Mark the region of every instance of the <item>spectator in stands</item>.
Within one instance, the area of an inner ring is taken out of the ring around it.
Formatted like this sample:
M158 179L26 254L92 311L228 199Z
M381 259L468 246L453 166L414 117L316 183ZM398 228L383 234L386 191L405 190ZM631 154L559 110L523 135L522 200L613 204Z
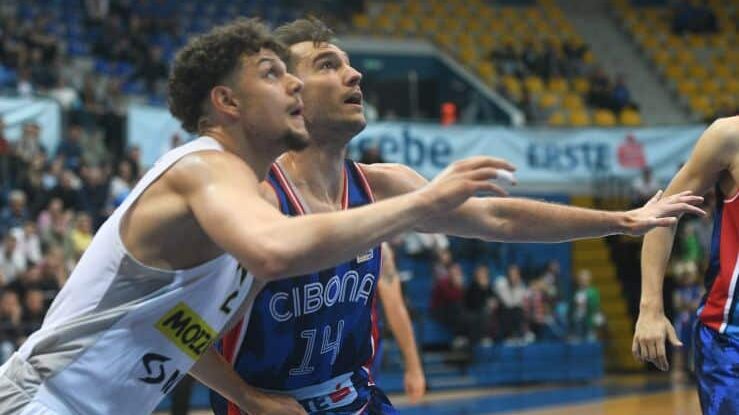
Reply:
M659 184L653 176L651 168L647 166L642 169L641 175L632 182L632 206L641 206L653 196L660 188Z
M465 291L464 298L465 307L478 321L482 322L481 329L484 343L488 343L492 339L497 338L498 332L498 319L499 301L495 295L490 282L489 270L487 266L483 265L478 265L474 271L474 278L468 285Z
M143 173L144 169L141 163L141 150L139 146L134 144L128 147L125 157L129 164L131 169L131 174L132 180L131 185L135 185Z
M0 183L10 183L11 175L10 169L11 165L12 148L10 143L5 134L5 124L1 116L0 119Z
M118 165L117 174L112 179L110 185L110 192L108 204L111 207L117 207L129 193L133 186L135 181L132 170L132 165L130 161L126 159L119 161Z
M46 207L39 215L37 221L39 234L43 235L50 231L52 227L57 226L66 227L68 217L64 210L64 206L62 200L58 198L53 197L49 199Z
M675 330L678 337L684 345L679 352L675 353L674 365L678 373L689 370L689 359L692 343L692 332L696 317L696 312L700 304L704 291L703 286L699 283L698 268L694 262L687 262L681 261L676 264L674 272L677 287L673 293L673 307Z
M144 81L147 93L152 94L160 94L164 92L160 87L168 74L168 69L163 56L163 50L159 47L153 47L148 49L148 54L144 60L138 63L137 69L131 77L132 80L140 79Z
M464 276L460 265L455 263L449 267L449 276L437 279L432 290L431 307L431 314L434 319L456 336L453 346L459 348L475 345L481 337L481 322L479 317L468 312L464 305Z
M625 83L624 75L618 75L612 91L612 110L617 113L625 108L630 107L634 108L634 104L631 100L630 92L628 88Z
M33 49L30 54L30 72L31 82L36 90L40 92L45 92L56 86L58 75L51 66L44 63L43 60L43 53L41 49Z
M23 335L22 326L22 308L18 296L15 292L8 290L4 290L0 288L0 362L7 360L15 349L20 345L20 339Z
M570 317L571 337L577 340L595 340L597 337L597 329L602 325L603 319L600 309L600 295L598 289L591 286L591 282L592 276L590 271L586 269L582 269L577 275L576 282L576 290L574 291L570 305Z
M64 157L64 167L77 172L82 162L83 151L82 144L84 131L81 125L77 124L72 124L68 127L66 135L59 144L56 150L56 157Z
M46 153L46 150L40 141L40 133L41 131L39 125L33 122L28 122L22 125L22 134L20 139L15 146L15 150L16 156L23 162L25 167L29 164L41 154Z
M360 163L366 164L383 163L385 162L383 158L378 144L372 144L374 145L367 146L363 148L360 157Z
M102 113L100 121L100 125L104 132L104 142L108 152L112 155L114 160L119 160L123 155L125 144L125 139L123 135L124 125L128 104L128 99L123 95L121 87L121 80L117 78L111 78L108 82L105 96L102 101Z
M90 244L93 236L92 229L92 221L89 215L85 213L78 213L75 219L75 226L71 233L69 234L72 248L73 249L75 261L79 260L79 259Z
M528 323L537 340L552 340L561 338L561 331L557 325L554 314L555 300L549 293L550 286L545 275L543 275L530 282L525 301L525 308Z
M16 236L17 244L17 249L24 258L26 263L30 266L40 263L42 259L41 240L37 230L36 223L29 219L23 226L22 228L18 227L11 230L12 235Z
M673 12L672 29L675 34L682 34L686 32L701 33L717 33L718 27L716 16L712 9L709 6L685 0L681 0L676 3Z
M692 263L696 265L700 263L704 255L697 233L696 228L697 224L693 221L683 221L680 227L678 241L678 246L680 253L680 261Z
M19 275L25 271L27 265L26 260L21 250L18 249L16 236L11 233L7 233L3 238L2 245L0 248L0 286L10 283L16 279Z
M49 91L49 95L59 103L63 111L68 111L79 105L79 95L77 90L71 86L68 77L63 73L59 73L56 77L56 85Z
M83 167L82 174L82 186L80 192L80 196L81 208L91 216L94 229L97 229L108 216L110 212L107 209L107 203L109 195L109 184L105 179L102 168L97 166Z
M13 228L18 227L22 227L25 222L29 219L29 214L27 206L27 199L25 193L21 190L16 189L11 191L8 197L8 205L0 211L0 236L5 235Z
M520 78L523 77L523 68L521 59L515 49L513 42L510 40L506 40L503 46L490 52L490 58L495 66L499 74L506 76L515 76Z
M62 200L64 210L71 210L75 211L81 208L80 182L75 173L70 170L64 170L61 175L61 178L56 186L49 191L49 197L56 198Z
M26 337L40 328L46 312L45 300L43 292L37 289L29 289L25 295L23 303L23 316L22 320L23 332L24 337Z
M96 128L84 135L83 134L82 145L83 152L82 157L83 164L79 167L82 169L85 165L90 166L98 166L102 165L107 161L108 155L107 149L102 137L103 133L99 128Z
M501 303L500 318L501 330L503 338L516 341L527 340L533 340L528 333L524 310L524 300L527 294L527 289L523 282L520 269L518 265L512 264L507 267L507 272L505 277L498 277L495 283L495 292Z
M588 104L596 108L613 108L612 89L611 81L602 67L597 67L592 73L589 78L590 87L587 98Z
M72 122L87 128L94 128L97 123L99 116L103 113L102 98L99 90L99 86L93 75L89 74L84 77L82 88L79 94L81 103L81 107L77 109L71 114Z

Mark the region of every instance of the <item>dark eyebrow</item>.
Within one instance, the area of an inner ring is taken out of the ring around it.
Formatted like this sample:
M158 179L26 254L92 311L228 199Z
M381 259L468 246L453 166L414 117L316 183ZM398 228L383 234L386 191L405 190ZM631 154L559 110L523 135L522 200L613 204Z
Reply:
M313 58L313 62L314 64L320 60L329 57L334 57L339 58L340 61L342 57L348 62L348 57L345 53L341 52L343 56L341 56L337 52L332 50L327 50L329 51L324 51L319 53Z

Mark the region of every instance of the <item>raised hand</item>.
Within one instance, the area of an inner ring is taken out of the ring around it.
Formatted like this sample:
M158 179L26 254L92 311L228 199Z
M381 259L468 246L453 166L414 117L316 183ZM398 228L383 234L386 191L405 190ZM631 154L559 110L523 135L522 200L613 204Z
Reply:
M498 170L514 171L515 167L503 159L484 156L478 156L454 162L450 165L420 191L427 195L436 214L443 214L465 202L469 198L480 192L486 192L504 196L508 193L502 188L490 181L498 177Z
M628 222L626 234L637 236L644 234L656 227L668 227L676 224L681 214L690 213L703 216L707 214L702 210L696 206L703 202L703 197L694 195L690 190L666 197L662 197L663 193L661 189L642 207L627 212Z

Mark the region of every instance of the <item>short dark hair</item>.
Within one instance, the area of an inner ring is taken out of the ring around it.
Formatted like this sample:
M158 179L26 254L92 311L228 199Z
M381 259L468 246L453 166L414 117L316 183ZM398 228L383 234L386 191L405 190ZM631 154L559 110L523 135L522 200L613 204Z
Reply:
M193 38L178 52L174 60L168 82L168 101L170 112L181 121L184 129L195 134L204 111L204 102L212 89L241 66L243 56L257 54L261 48L273 50L284 61L287 57L287 51L270 33L267 27L257 19L238 18L232 22L215 27L208 32Z
M328 43L335 41L334 33L327 25L317 18L313 17L309 17L296 20L292 22L284 24L274 30L274 35L277 40L288 47L306 41L311 41L315 44Z

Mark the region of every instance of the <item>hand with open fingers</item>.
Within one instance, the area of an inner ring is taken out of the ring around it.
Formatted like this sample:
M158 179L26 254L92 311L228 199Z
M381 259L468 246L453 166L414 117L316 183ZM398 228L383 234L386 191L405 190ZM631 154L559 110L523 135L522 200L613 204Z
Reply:
M514 166L502 159L484 156L476 156L454 162L445 169L426 186L422 189L428 196L437 214L444 214L460 205L480 191L504 196L508 193L500 186L490 181L498 178L498 170L511 172L515 170Z
M426 380L423 371L419 369L417 370L406 370L404 377L404 382L405 392L411 403L416 403L425 395L426 389Z
M630 235L637 236L644 234L656 227L666 227L675 225L680 217L685 213L689 213L705 217L706 213L698 207L703 201L703 197L694 195L691 191L682 192L671 196L663 197L663 193L660 189L643 207L627 212L629 218L626 233Z
M659 370L666 371L669 369L669 363L667 359L666 345L666 339L672 346L679 347L683 346L677 336L674 328L670 322L663 313L649 312L641 312L637 321L632 346L632 352L636 360L643 363L648 362L652 362Z

